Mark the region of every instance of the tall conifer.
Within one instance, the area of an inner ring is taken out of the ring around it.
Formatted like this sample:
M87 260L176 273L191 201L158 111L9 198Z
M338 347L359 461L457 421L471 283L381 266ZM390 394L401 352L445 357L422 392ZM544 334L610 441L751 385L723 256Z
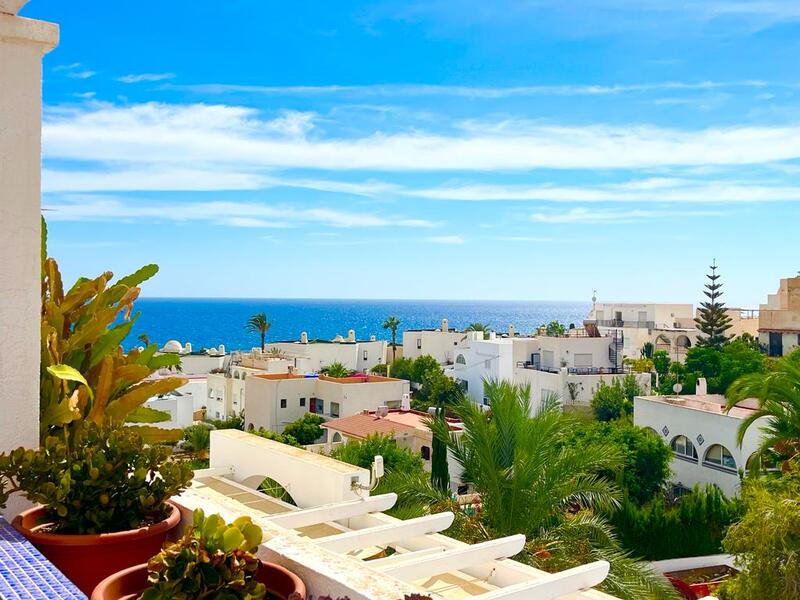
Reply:
M717 267L715 262L710 267L711 271L707 276L709 282L705 286L706 290L704 293L708 300L701 303L698 312L698 316L695 320L697 327L703 335L697 335L697 346L720 348L726 341L734 337L725 333L731 326L731 319L726 312L725 304L720 301L722 284L718 281L721 276L716 273Z

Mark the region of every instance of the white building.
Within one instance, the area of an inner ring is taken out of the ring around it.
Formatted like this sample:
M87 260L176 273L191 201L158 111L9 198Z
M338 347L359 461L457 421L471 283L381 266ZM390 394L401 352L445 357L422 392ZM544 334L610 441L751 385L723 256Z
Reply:
M288 374L259 374L248 377L245 382L245 394L246 398L245 421L247 428L263 429L281 432L287 423L297 420L308 412L320 415L328 419L343 417L367 411L374 411L379 407L400 408L404 394L410 394L409 381L385 377L370 375L336 378L324 376L307 376Z
M379 340L374 336L367 340L356 340L355 330L350 329L347 337L337 336L332 340L309 339L307 332L302 332L299 340L268 342L264 353L257 348L241 355L240 365L271 372L315 373L337 361L352 371L365 372L375 366L386 362L387 341Z
M192 345L189 341L182 345L178 340L169 340L158 352L162 354L175 354L179 355L181 362L181 374L188 375L206 374L223 369L224 369L230 357L225 350L225 346L220 344L218 348L213 347L199 351L193 351Z
M403 331L402 338L403 357L412 360L424 355L433 356L441 365L448 365L454 362L458 348L465 346L471 341L483 338L483 332L460 332L449 327L448 320L443 318L440 329L409 329Z
M757 406L756 401L748 400L725 413L725 399L723 395L702 394L681 396L643 396L634 398L634 425L649 428L673 448L674 456L671 464L673 484L680 487L691 488L698 484L715 484L728 496L738 495L740 488L740 473L746 469L750 459L760 444L760 429L766 422L766 418L757 420L746 432L741 448L737 443L737 431L743 420L749 416Z
M485 380L503 380L518 384L530 384L534 410L543 398L551 394L557 394L564 404L588 405L594 393L602 382L608 383L627 373L622 365L622 338L615 336L588 337L583 330L572 330L569 336L508 337L471 341L468 347L458 349L452 370L446 372L461 383L467 393L475 402L484 403L483 384ZM637 374L637 378L642 389L650 390L650 374Z
M694 319L694 310L692 304L677 304L593 303L592 309L584 322L585 326L595 325L601 333L622 333L624 339L623 352L624 356L639 358L643 345L648 342L652 343L656 350L666 350L672 360L683 361L687 350L695 344L698 331Z
M151 424L150 425L166 429L182 429L191 425L195 421L194 417L193 400L191 395L184 395L177 391L175 391L148 400L143 406L161 411L170 415L170 420Z

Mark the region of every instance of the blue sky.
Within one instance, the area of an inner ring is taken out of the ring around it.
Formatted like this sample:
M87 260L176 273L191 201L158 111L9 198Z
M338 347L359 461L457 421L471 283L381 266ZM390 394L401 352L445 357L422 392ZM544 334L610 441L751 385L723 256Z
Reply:
M315 2L261 2L257 0L141 2L31 0L22 14L61 24L61 45L44 60L44 204L51 231L51 248L68 278L111 270L119 274L156 261L163 270L144 290L150 296L425 298L587 300L595 287L602 300L698 302L708 264L716 258L725 281L729 305L755 306L799 269L795 236L800 196L800 4L794 1L708 0L697 2L598 0Z

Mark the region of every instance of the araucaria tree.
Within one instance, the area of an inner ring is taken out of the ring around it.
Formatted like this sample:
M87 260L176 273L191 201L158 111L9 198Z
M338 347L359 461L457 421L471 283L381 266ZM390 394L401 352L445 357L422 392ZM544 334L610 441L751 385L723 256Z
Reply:
M431 466L431 484L442 493L449 493L449 472L447 458L447 450L446 441L440 436L433 435L432 439ZM446 428L448 427L443 408L438 408L436 415L432 418L437 422L435 426L432 422L431 424L432 430Z
M382 325L384 329L390 330L391 334L392 358L393 362L396 358L396 343L397 329L400 324L400 320L393 316L388 316Z
M271 328L271 323L267 320L267 315L263 312L252 315L248 320L245 327L248 332L257 333L259 334L261 343L260 347L263 352L265 346L265 340L267 331Z
M725 332L731 327L731 318L727 315L724 303L719 300L723 293L721 289L723 284L718 281L720 277L716 272L717 267L715 262L710 267L711 271L707 276L709 282L705 286L706 290L704 293L709 300L701 302L698 312L698 316L695 320L698 328L703 335L697 335L697 345L719 348L732 337Z

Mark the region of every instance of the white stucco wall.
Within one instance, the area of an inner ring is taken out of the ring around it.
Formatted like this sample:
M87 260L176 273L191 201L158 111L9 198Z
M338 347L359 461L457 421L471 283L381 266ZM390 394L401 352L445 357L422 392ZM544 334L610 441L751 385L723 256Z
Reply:
M168 421L151 424L154 426L166 429L185 428L193 423L193 401L191 395L177 396L169 396L151 399L146 402L145 406L168 413L172 418Z
M232 479L255 489L267 475L286 489L301 509L330 503L356 499L370 494L363 491L360 496L350 488L354 480L368 487L370 476L368 471L318 454L269 440L238 430L213 430L211 434L210 467L228 470Z
M758 447L760 435L759 430L766 420L759 420L749 428L740 448L737 443L737 430L743 420L725 414L708 412L683 406L637 397L634 401L634 425L653 428L668 445L677 435L685 435L694 445L698 454L698 462L690 462L681 458L673 458L671 465L673 482L691 488L697 484L715 484L728 496L738 495L740 488L740 480L738 472L728 472L702 464L707 449L716 443L726 447L736 461L737 471L745 468L748 459ZM697 439L702 436L702 445Z
M40 339L40 212L42 56L58 44L58 27L52 24L0 13L0 257L0 381L0 399L4 415L14 417L0 419L0 451L22 446L34 447L38 446ZM4 514L13 515L23 506L17 499L12 499Z
M432 356L441 364L447 364L454 361L459 347L467 345L471 338L477 337L475 333L469 332L439 331L430 330L409 330L402 333L403 357L413 360L419 356L428 355Z

